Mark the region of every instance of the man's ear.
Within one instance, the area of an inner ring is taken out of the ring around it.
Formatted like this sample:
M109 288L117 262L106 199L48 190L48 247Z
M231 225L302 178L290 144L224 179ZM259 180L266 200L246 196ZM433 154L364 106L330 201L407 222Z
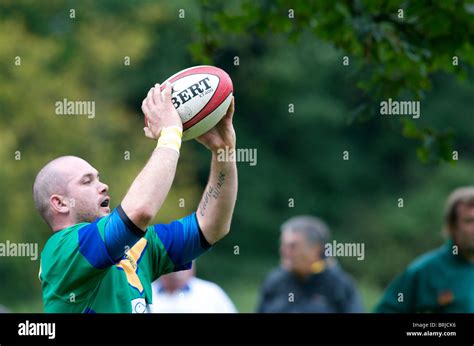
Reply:
M53 210L60 214L64 214L69 212L70 208L68 199L63 196L55 194L52 194L50 198L50 204Z

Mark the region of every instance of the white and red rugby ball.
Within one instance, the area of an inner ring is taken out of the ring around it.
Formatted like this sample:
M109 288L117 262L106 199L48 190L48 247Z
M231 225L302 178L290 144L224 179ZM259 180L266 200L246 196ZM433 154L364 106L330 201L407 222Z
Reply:
M175 74L162 83L162 89L167 82L171 83L172 89L172 102L179 114L183 123L183 140L189 140L197 137L205 133L211 129L224 117L231 102L233 94L233 87L232 80L226 72L219 68L212 66L203 65L189 68L181 71Z

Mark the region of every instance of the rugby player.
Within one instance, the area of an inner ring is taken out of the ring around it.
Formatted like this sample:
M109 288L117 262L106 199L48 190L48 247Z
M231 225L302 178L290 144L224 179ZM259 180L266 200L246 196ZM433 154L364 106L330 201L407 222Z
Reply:
M235 148L236 138L232 122L234 107L233 100L224 118L213 129L196 139L212 152L210 177L197 210L191 214L167 224L152 224L152 220L159 211L171 187L175 175L181 143L182 122L171 101L171 87L167 85L162 94L158 84L149 91L141 106L148 124L144 129L146 137L157 140L157 145L144 167L134 180L125 196L117 207L111 211L108 185L100 180L99 172L83 159L72 156L59 157L46 164L37 174L33 187L34 205L53 232L42 250L39 276L42 284L44 312L96 313L105 312L134 313L148 312L152 299L151 283L163 274L190 268L193 260L210 248L229 232L237 193L237 171L235 162L218 162L217 151L221 148Z

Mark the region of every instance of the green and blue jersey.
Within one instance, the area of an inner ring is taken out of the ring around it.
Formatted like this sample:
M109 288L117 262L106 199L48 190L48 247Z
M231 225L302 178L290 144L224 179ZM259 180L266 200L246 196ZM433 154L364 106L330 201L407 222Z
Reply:
M152 301L151 283L160 276L172 272L191 268L193 260L210 248L199 227L195 213L167 224L158 224L149 226L145 233L134 225L119 206L108 215L100 218L91 223L80 223L57 232L49 238L41 254L40 279L42 283L44 308L45 312L58 312L81 313L107 312L134 313L148 312L148 308Z

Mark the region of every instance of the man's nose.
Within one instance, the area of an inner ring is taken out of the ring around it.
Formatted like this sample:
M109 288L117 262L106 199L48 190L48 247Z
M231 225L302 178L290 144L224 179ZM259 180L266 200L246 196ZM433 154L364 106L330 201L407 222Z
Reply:
M99 183L101 184L100 187L100 193L107 192L109 189L108 185L104 183Z

